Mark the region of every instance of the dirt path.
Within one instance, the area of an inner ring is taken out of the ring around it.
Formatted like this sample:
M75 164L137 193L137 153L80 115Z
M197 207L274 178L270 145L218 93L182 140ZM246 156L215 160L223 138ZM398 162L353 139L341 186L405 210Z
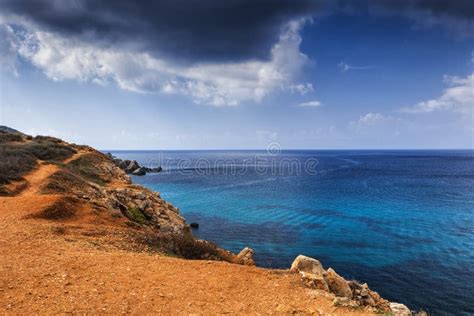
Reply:
M40 187L43 182L51 175L55 172L59 170L59 166L52 164L44 164L40 161L38 168L33 171L29 174L24 177L28 184L28 186L18 195L23 197L27 196L31 196L35 194ZM80 157L84 153L78 152L62 162L66 164Z
M98 313L117 314L121 313L142 314L158 313L167 314L279 314L352 315L363 315L365 311L336 308L332 306L332 298L326 293L304 288L296 275L252 267L247 267L220 262L202 261L191 261L161 256L149 253L137 253L107 248L103 238L87 239L68 232L81 228L81 222L64 223L28 218L28 215L48 207L62 196L35 194L42 182L58 168L53 165L42 165L26 177L30 187L19 196L0 198L0 314L31 314ZM79 158L78 153L68 161Z

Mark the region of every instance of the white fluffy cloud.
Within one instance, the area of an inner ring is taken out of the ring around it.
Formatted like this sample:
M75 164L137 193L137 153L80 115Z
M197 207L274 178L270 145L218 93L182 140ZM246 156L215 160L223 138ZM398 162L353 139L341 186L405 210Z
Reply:
M176 93L190 96L195 103L217 106L234 106L247 101L258 102L272 91L281 90L303 94L313 91L312 85L308 83L301 83L297 81L302 69L309 61L308 57L300 52L299 47L302 40L299 31L306 20L300 19L288 23L282 30L278 42L272 47L270 60L249 60L240 62L183 64L155 57L148 53L106 46L65 37L39 29L23 21L20 27L13 28L4 23L9 36L5 38L9 45L3 43L10 53L15 49L17 54L44 72L47 77L53 80L75 80L100 84L116 83L121 89L145 93ZM10 55L10 59L5 61L10 63L16 59Z
M389 123L398 122L399 120L397 118L379 113L370 112L364 115L360 116L358 120L352 121L349 124L350 129L359 132L363 132L375 129L386 126Z
M368 126L377 124L392 120L394 119L393 117L384 115L380 113L372 113L372 112L364 115L359 118L355 123L360 125L364 125Z
M445 82L450 86L445 89L440 97L433 99L421 102L411 107L402 109L402 112L415 113L425 113L439 111L452 111L470 115L472 115L474 107L474 73L472 73L465 78L445 76Z
M322 106L322 103L320 101L314 100L313 101L303 102L298 104L298 106L303 107L318 107Z

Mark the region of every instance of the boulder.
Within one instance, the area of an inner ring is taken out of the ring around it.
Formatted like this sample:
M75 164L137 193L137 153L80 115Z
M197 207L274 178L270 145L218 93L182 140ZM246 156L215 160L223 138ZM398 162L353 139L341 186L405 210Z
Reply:
M199 224L195 222L194 222L190 224L190 227L193 228L198 229L199 228Z
M352 298L352 292L346 280L335 272L332 268L329 268L326 273L325 272L324 278L331 292L338 296L342 297L346 297L350 299Z
M296 258L293 262L290 269L291 272L304 272L322 276L325 272L323 267L321 263L317 260L303 255L300 255L296 257Z
M255 264L254 259L253 261L254 250L248 247L246 247L237 255L238 263L244 265L254 266Z
M151 167L150 172L157 173L162 171L162 167L160 166L156 168L152 168Z
M302 271L300 271L301 278L305 286L310 288L322 290L328 292L329 292L329 289L327 284L322 275L319 275Z
M137 206L137 207L140 211L144 211L146 209L147 205L146 201L140 200L136 199L138 200L134 200L134 201Z
M130 164L130 160L119 160L121 161L117 163L119 164L117 165L120 169L125 170L128 166Z
M411 316L412 314L409 308L405 305L404 304L391 302L390 304L390 308L393 315L394 316Z
M137 169L140 168L140 167L137 161L133 160L133 162L132 160L126 168L125 167L125 172L130 173L131 173Z
M142 167L140 167L136 169L132 172L133 175L140 176L146 175L146 168Z

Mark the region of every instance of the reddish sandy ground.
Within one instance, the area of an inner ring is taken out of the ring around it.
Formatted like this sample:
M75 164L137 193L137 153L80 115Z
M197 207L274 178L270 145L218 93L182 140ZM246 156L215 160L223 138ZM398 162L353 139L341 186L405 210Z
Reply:
M114 219L108 214L98 214L87 203L78 210L79 215L62 222L44 220L28 217L52 205L61 195L38 195L37 191L42 182L59 167L53 165L41 165L26 178L29 186L16 197L0 197L0 314L28 314L99 313L116 314L120 313L147 314L153 313L174 314L282 314L286 313L335 315L342 314L369 314L362 310L352 310L332 307L332 295L303 287L298 276L285 272L211 261L193 261L168 257L152 253L127 251L108 245L108 235L126 234L128 229L121 219Z

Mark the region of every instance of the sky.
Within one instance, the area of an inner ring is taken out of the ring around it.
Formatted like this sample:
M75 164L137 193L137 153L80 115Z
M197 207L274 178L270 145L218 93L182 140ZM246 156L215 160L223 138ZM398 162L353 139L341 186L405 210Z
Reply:
M33 135L53 135L69 141L106 149L264 149L275 142L283 149L403 149L474 148L474 2L465 0L336 0L207 0L115 1L85 0L1 0L0 5L0 123Z

